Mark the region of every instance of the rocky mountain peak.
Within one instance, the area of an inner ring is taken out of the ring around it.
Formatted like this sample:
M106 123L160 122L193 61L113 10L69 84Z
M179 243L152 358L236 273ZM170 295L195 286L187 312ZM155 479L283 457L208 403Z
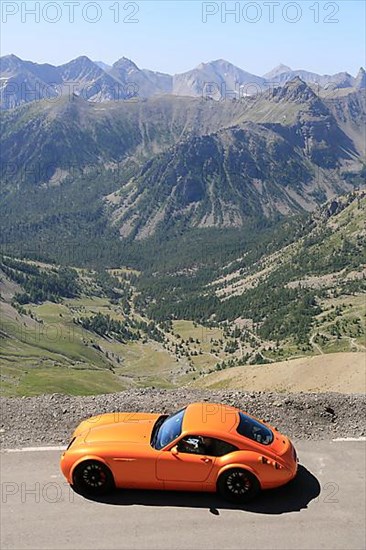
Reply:
M72 60L66 64L63 65L63 66L67 65L71 66L70 65L94 66L95 64L91 59L84 55L82 55Z
M94 78L100 76L102 71L91 59L86 56L80 56L67 63L58 67L60 71L63 78L74 79L75 81L79 78L84 78L87 76Z
M118 70L121 71L139 71L139 69L135 63L129 59L125 57L122 57L113 64L113 68Z
M224 59L220 58L220 59L213 60L205 63L201 63L195 67L195 70L199 70L199 71L210 68L215 70L216 71L221 71L242 70L237 67L228 61Z
M289 72L292 72L292 69L288 66L281 63L280 64L264 75L262 76L265 77L263 78L270 79L281 74Z
M9 54L0 58L0 68L1 72L9 72L13 70L18 70L23 68L24 62L23 60L13 54Z
M306 82L303 81L300 77L296 76L291 80L285 83L283 87L279 88L275 88L273 93L277 98L279 100L285 100L298 103L306 102L314 100L319 100L317 96Z
M213 60L210 64L214 66L223 67L233 67L234 65L228 61L224 59L220 58L220 59Z
M362 67L361 67L356 77L354 87L357 89L365 89L366 87L366 72L364 68Z

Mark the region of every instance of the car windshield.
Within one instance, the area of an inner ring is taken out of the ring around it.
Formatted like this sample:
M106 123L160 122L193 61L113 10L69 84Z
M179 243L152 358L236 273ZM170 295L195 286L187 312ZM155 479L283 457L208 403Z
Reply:
M174 440L181 434L183 418L185 410L184 408L176 413L168 417L160 417L157 421L153 431L153 437L151 443L152 446L157 449L161 449L170 443Z
M239 412L240 419L239 424L237 428L237 432L241 435L260 443L264 445L268 445L272 443L274 438L272 431L263 424L256 420L248 416L242 412Z

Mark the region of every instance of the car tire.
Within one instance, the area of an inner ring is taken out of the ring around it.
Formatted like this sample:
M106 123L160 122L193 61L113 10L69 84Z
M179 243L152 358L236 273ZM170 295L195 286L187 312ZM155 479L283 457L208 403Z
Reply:
M108 467L104 464L96 460L87 460L80 463L75 469L72 476L73 486L77 493L88 495L102 495L108 493L115 487L113 475Z
M226 500L237 503L244 503L253 499L260 491L260 484L257 478L250 472L241 468L234 468L224 472L218 479L217 486L218 493Z

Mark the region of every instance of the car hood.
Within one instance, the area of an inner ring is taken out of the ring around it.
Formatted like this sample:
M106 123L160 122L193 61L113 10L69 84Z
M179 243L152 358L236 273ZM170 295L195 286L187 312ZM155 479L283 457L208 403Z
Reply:
M85 435L84 440L88 443L113 441L126 442L134 442L138 443L149 442L153 426L160 415L147 413L109 413L94 417L86 420L81 423L74 432L73 437Z

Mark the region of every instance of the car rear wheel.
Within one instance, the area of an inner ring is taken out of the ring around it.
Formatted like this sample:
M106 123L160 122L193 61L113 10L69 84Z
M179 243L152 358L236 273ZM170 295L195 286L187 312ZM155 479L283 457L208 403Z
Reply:
M225 471L218 479L217 488L220 495L227 500L238 503L242 503L247 502L255 497L260 492L260 485L257 478L247 470L239 468L236 468Z
M76 467L72 477L73 479L73 486L78 493L89 495L99 495L107 493L114 488L114 481L113 476L109 468L104 464L98 461L92 460L88 460L81 463Z

